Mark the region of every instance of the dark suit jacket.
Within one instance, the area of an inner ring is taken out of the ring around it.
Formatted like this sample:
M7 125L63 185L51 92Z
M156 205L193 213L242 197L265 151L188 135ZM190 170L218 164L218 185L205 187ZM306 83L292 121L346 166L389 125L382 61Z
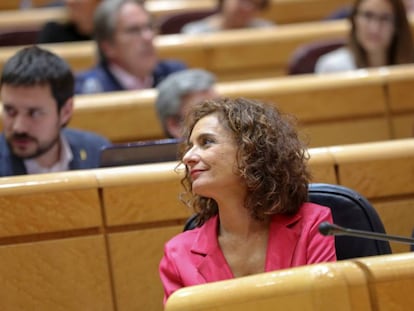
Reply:
M102 62L95 67L89 70L76 75L75 86L75 94L82 94L106 92L119 91L125 90L110 71L106 63ZM162 80L172 73L186 69L186 65L184 63L176 61L160 61L157 65L153 73L153 83L152 87L156 87Z
M64 128L62 131L69 144L73 154L73 158L69 165L70 170L95 168L99 166L100 152L103 147L108 145L111 143L105 138L90 132ZM27 174L27 172L22 159L15 156L10 152L8 145L6 142L4 134L0 134L0 176L5 176L22 175Z
M37 43L48 43L69 42L74 42L92 40L91 36L80 34L73 23L62 23L51 21L46 23L40 31L39 31L37 39Z

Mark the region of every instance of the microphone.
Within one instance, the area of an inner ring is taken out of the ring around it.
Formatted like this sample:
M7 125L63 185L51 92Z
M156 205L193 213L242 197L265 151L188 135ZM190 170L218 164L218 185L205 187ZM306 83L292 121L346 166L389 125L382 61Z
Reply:
M326 236L331 235L337 235L352 236L362 238L374 239L378 240L387 241L392 241L410 244L414 245L414 238L411 238L394 235L389 235L387 234L368 231L364 231L360 230L346 228L327 222L322 222L319 226L319 231L322 235Z

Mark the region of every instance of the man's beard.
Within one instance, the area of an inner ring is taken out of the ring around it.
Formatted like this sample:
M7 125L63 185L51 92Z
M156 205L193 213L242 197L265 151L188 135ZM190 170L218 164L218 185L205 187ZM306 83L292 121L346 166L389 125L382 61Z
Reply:
M16 133L11 136L7 138L7 142L10 150L11 150L12 154L19 158L24 159L33 159L43 155L44 154L51 150L59 140L60 136L59 131L57 135L57 136L52 139L51 141L41 144L39 142L36 138L30 136L25 133L19 134L21 133ZM14 149L12 144L11 142L15 139L26 139L35 142L37 148L31 153L27 154L21 154L15 150Z

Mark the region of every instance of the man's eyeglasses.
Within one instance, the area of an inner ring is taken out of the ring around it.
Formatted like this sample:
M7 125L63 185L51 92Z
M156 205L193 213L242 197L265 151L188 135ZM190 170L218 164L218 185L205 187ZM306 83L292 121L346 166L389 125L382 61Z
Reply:
M122 33L133 36L142 36L143 34L147 32L152 32L153 34L156 30L154 24L155 23L150 22L150 23L142 25L139 26L139 25L129 27L121 30Z

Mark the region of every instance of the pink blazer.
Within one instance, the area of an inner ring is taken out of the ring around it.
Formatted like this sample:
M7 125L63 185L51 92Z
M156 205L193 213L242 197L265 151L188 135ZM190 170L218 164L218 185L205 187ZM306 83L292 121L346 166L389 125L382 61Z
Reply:
M232 272L219 246L217 234L218 216L214 216L199 228L181 233L176 236L166 243L164 250L164 256L160 263L159 270L164 289L164 303L171 294L179 288L233 278ZM321 235L318 230L318 225L324 221L332 221L331 213L329 208L311 203L306 203L301 206L298 213L292 216L280 215L273 216L270 228L265 267L265 271L271 271L315 263L332 261L336 261L334 238Z

